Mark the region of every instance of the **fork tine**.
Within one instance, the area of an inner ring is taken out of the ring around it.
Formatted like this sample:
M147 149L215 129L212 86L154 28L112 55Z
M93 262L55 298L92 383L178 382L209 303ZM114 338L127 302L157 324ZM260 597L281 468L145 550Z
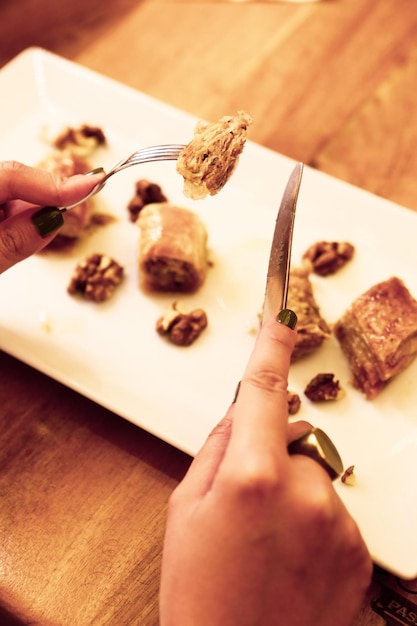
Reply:
M128 160L128 164L131 165L138 163L141 163L145 161L161 160L166 159L176 159L179 154L179 150L173 151L165 151L150 153L142 153L135 156Z
M184 146L179 144L168 144L166 145L162 145L154 146L143 148L133 153L131 156L146 154L155 154L171 152L177 152L184 148Z
M147 147L134 152L128 157L124 159L114 166L112 169L114 173L132 165L138 164L155 160L172 160L177 158L179 154L185 146L181 144L168 144L166 145L162 145Z
M128 158L129 162L133 162L138 159L140 160L144 158L150 159L157 158L161 158L169 156L178 156L179 152L185 147L182 145L168 145L164 146L163 145L147 148L142 149L134 153Z
M131 166L152 161L175 160L177 159L179 154L185 146L177 144L164 145L141 149L136 152L113 168L115 173Z

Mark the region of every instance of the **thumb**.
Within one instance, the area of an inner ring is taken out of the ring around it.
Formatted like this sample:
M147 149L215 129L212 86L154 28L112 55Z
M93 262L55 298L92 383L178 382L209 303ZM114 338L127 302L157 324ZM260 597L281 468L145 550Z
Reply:
M20 261L37 252L48 244L54 237L57 232L64 222L62 213L56 207L32 207L13 215L0 223L0 274Z

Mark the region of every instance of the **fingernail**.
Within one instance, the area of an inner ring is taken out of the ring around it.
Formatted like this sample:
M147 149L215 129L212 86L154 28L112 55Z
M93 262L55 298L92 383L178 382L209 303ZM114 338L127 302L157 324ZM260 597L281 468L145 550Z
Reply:
M104 172L104 168L102 167L97 167L85 173L86 176L91 175L99 174Z
M42 238L44 238L56 231L63 225L64 219L60 210L55 207L44 207L32 215L32 221L36 230Z
M233 401L232 403L233 405L236 401L239 393L241 382L240 380L236 388Z
M294 329L297 323L297 316L293 310L289 309L284 309L280 311L281 312L277 315L276 319L278 322L283 324L287 326L292 329Z

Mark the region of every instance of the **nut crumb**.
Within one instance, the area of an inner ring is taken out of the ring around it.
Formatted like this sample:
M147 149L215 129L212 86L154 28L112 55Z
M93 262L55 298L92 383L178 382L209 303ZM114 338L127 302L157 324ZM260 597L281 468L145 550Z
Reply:
M122 280L124 273L123 267L115 260L105 255L94 253L86 258L78 264L74 271L67 289L68 293L72 295L80 293L87 299L96 302L102 302L110 298L116 287Z
M340 269L353 257L354 251L354 246L347 242L333 242L321 241L310 246L303 256L303 260L310 261L314 272L319 275L324 276L336 273Z
M300 409L301 405L301 401L300 396L296 392L288 391L287 390L288 411L289 415L293 415L297 414Z
M356 483L356 476L354 473L354 465L351 465L346 469L341 477L341 481L345 484L350 486L354 486Z
M327 401L332 400L332 401L341 399L345 394L345 393L338 380L335 379L334 374L328 373L321 373L317 375L309 382L304 391L305 394L311 401L316 402Z
M206 328L208 323L206 313L201 309L197 309L190 311L186 311L178 302L174 302L157 321L156 325L156 329L159 334L168 336L171 342L180 346L189 346L198 338L202 331Z
M52 324L49 315L44 311L40 311L39 316L39 322L41 327L45 332L50 333L52 330Z

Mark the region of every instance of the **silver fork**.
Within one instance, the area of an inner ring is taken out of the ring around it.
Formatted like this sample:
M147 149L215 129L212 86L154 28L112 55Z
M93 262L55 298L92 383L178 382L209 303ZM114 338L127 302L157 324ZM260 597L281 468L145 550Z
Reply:
M60 207L61 211L69 210L84 202L101 190L110 177L119 172L132 166L155 161L176 160L181 152L185 147L185 145L177 144L168 144L150 147L138 150L125 159L121 161L110 170L104 177L85 197L73 204L65 207ZM92 175L103 170L97 167L85 175Z

